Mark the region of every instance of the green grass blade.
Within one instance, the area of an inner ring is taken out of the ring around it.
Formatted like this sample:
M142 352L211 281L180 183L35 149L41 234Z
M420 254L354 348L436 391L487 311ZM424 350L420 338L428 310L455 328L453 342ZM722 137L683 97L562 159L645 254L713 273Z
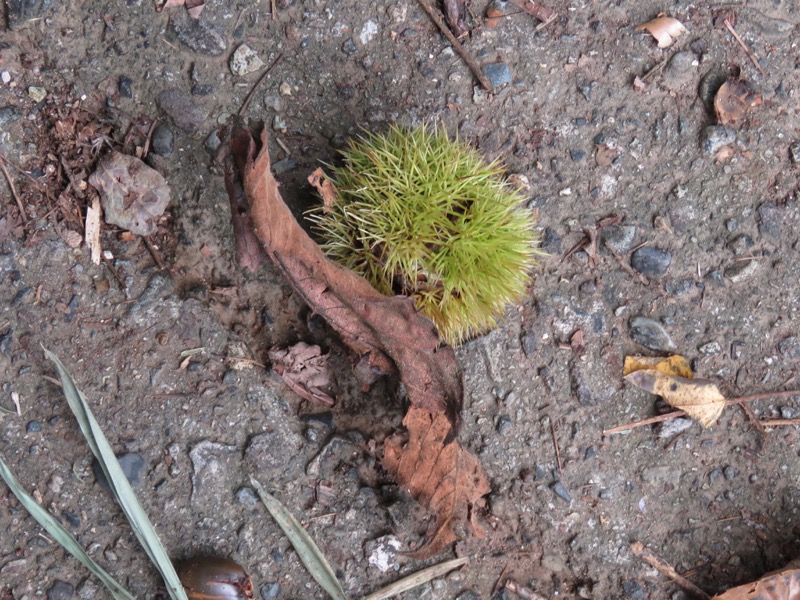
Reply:
M47 511L34 500L25 490L12 473L4 461L0 457L0 475L6 484L19 500L22 505L31 515L56 541L76 558L99 579L109 591L115 600L135 600L134 597L88 555L78 541Z
M290 512L275 498L264 490L260 483L252 476L250 480L267 509L289 539L303 564L312 576L327 593L335 600L347 600L342 587L325 557L314 541Z
M151 522L139 503L108 442L82 394L67 370L58 358L48 350L44 349L47 358L54 362L59 373L64 394L79 424L81 430L87 442L98 461L116 498L138 539L151 561L160 572L170 596L173 600L188 600L174 567Z
M468 556L440 563L424 569L395 582L368 596L363 600L384 600L413 589L445 574L452 570L461 566L469 562Z

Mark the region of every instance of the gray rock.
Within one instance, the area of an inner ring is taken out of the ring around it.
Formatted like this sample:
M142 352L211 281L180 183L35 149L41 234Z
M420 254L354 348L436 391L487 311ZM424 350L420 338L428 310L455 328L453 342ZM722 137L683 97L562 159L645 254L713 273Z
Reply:
M194 446L189 454L193 466L192 487L191 497L193 502L220 502L231 494L231 490L239 479L233 467L240 460L240 452L235 446L217 443L207 440L203 440Z
M568 491L565 487L560 480L556 481L550 485L550 489L561 499L568 503L572 502L571 496Z
M158 95L156 100L159 107L170 116L177 127L190 133L196 130L205 120L207 116L206 112L198 107L193 102L192 97L188 92L175 88L170 88L162 92Z
M0 127L3 127L19 119L21 115L21 112L18 107L12 105L8 105L0 108Z
M191 19L182 11L174 11L170 16L171 26L179 41L187 46L196 53L213 56L221 55L226 51L227 45L223 36L220 32L206 21L201 19Z
M723 475L726 480L731 481L737 477L739 473L737 469L732 466L726 466L723 470Z
M736 141L736 132L731 128L725 125L711 125L704 128L701 134L701 147L704 153L713 156L720 149L725 146L732 144Z
M741 256L747 254L755 244L752 238L746 234L740 234L731 240L728 245L736 256Z
M504 415L499 418L496 429L499 434L504 436L509 434L513 428L513 423L511 419L508 415Z
M635 342L652 350L663 352L670 352L675 351L677 347L667 332L661 324L649 318L642 316L636 316L631 319L629 323L632 338Z
M782 356L789 358L800 358L800 338L793 336L788 336L779 343L778 348Z
M259 504L259 499L257 495L254 490L248 487L242 487L237 491L235 495L238 502L243 505L248 506L254 506Z
M800 141L792 143L789 147L789 155L792 163L796 165L800 165Z
M230 68L233 74L239 76L244 76L248 74L262 69L265 65L255 51L246 44L241 44L234 52L230 60Z
M275 175L278 175L291 170L295 169L299 164L296 160L290 157L287 157L283 159L272 164L272 170Z
M357 47L352 37L346 40L342 45L341 50L346 54L351 55L357 52Z
M173 143L174 137L172 131L168 126L161 124L154 130L151 143L152 151L161 156L168 157L173 153Z
M665 87L672 90L676 90L688 84L694 78L695 64L695 55L689 51L681 51L674 54L670 60L665 71L663 81Z
M724 269L724 276L728 278L733 283L739 283L748 279L753 276L759 267L759 261L755 260L747 260L743 261L738 261Z
M219 136L217 129L211 131L204 141L204 147L209 153L214 154L217 150L221 144L221 140Z
M271 582L273 583L268 583L261 587L260 593L262 600L273 600L279 597L281 590L281 585L277 582Z
M636 236L637 228L635 225L618 225L607 227L601 230L600 237L601 242L611 247L616 252L623 254L629 251L632 247Z
M644 600L646 597L646 593L640 584L634 580L622 580L622 586L625 597L630 598L633 600Z
M133 98L133 87L132 89L133 81L128 77L123 75L119 78L118 83L118 89L121 96L125 98Z
M658 277L664 275L667 271L671 263L672 258L672 254L668 251L653 247L645 246L635 251L631 257L631 265L634 269L647 276L654 277Z
M759 220L758 229L762 236L774 238L780 238L782 231L782 218L781 211L773 200L761 204L757 209Z
M497 62L484 65L482 69L484 73L493 87L498 87L510 83L512 80L512 75L510 67L505 62Z
M137 453L125 453L127 454L118 455L117 459L124 474L128 480L132 487L138 487L142 481L145 467L145 462L141 455ZM93 464L93 470L97 483L106 490L110 490L109 484L98 462L94 459Z
M41 16L55 5L59 3L54 0L6 0L8 25L12 30L19 26L24 25L27 21Z
M285 457L292 457L300 462L298 464L305 464L301 450L304 445L303 438L295 431L286 429L281 431L279 435L272 433L266 433L253 436L245 451L245 460L249 472L256 473L268 472L273 473L272 480L275 486L293 480L298 476L291 461L287 461Z
M782 406L780 409L781 418L786 419L794 419L797 415L797 411L793 407L787 406Z
M89 577L82 582L77 590L77 595L80 600L91 600L97 597L100 592L100 585L91 578Z
M661 439L669 439L691 428L693 423L691 419L687 418L674 418L659 425L658 432L658 437Z
M47 600L69 600L73 596L75 589L71 584L61 580L55 580L52 586L47 590Z
M666 284L665 289L668 294L674 296L681 296L690 293L694 287L694 280L690 278L680 279L671 281Z
M546 227L543 233L541 244L541 249L550 254L561 254L562 239L556 231L550 227Z

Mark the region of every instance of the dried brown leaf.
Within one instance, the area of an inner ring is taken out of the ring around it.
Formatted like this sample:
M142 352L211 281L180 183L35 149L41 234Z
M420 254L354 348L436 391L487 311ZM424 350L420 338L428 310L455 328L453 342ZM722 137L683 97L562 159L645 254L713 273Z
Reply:
M417 558L426 558L432 556L457 539L455 528L458 524L468 522L474 534L482 538L484 531L476 521L474 510L483 504L483 498L491 489L479 461L452 438L453 428L445 415L411 407L403 422L408 431L408 438L395 436L386 440L384 452L383 467L394 476L400 485L408 490L413 497L436 513L436 518L429 527L426 542L411 555Z
M156 232L158 219L164 212L170 200L170 189L162 175L135 157L116 152L112 152L100 161L95 172L89 178L89 183L100 192L103 210L105 214L106 221L139 235L150 235Z
M370 366L386 374L398 370L412 405L436 413L445 411L451 422L456 423L461 408L463 390L461 376L452 348L441 344L434 325L416 311L413 300L403 296L386 297L371 287L367 281L353 272L330 261L297 222L280 196L277 183L271 171L265 130L258 143L247 129L236 127L232 133L231 144L232 153L244 181L244 188L256 234L271 260L310 307L334 328L346 344L360 356L367 355Z
M667 358L656 357L626 356L623 369L623 377L638 370L653 369L664 373L668 375L675 375L690 379L694 376L689 362L683 357L679 355L673 355Z
M237 264L241 267L255 272L258 268L266 255L256 236L249 218L249 209L240 175L231 153L227 152L224 158L224 178L226 190L228 195L231 212L231 219L236 250Z
M311 173L307 179L310 185L316 189L323 202L323 212L329 214L336 202L338 197L338 193L332 181L326 175L321 167Z
M714 596L711 600L800 600L800 569L788 569L781 572L766 575L757 581L730 589L719 595Z
M747 80L729 79L718 90L714 99L714 107L718 122L722 124L734 123L744 120L750 108L760 105L762 101L762 97Z
M328 364L329 358L328 354L323 355L319 346L300 342L290 347L284 349L275 347L269 350L268 355L273 364L273 369L294 392L307 400L320 403L327 406L332 406L335 402L329 393L331 385L331 379Z
M679 36L687 32L685 26L678 20L672 17L667 17L662 14L651 20L635 27L636 32L646 30L657 40L659 48L666 48L672 45Z
M165 0L164 4L157 8L157 12L160 12L166 9L176 7L185 6L190 17L194 19L198 19L204 7L205 0Z
M721 414L726 404L724 396L720 393L718 387L711 381L699 379L691 379L664 373L655 369L642 369L625 376L625 380L648 392L659 395L669 404L674 407L682 410L691 417L697 420L705 427L710 427L715 423Z
M469 27L466 21L467 11L464 0L444 0L444 6L448 24L454 35L458 38L464 38L469 32Z

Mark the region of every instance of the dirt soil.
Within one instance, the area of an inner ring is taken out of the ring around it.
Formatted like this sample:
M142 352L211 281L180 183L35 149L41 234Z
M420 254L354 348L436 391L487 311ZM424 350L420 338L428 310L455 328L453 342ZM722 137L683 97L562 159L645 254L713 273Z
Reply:
M328 556L350 598L359 598L410 572L455 555L472 555L470 565L408 594L405 598L687 598L686 592L631 554L630 543L643 542L711 595L783 566L800 552L798 433L794 425L760 429L754 420L800 416L800 396L755 401L751 414L731 405L711 429L679 420L606 436L603 430L658 414L656 397L623 383L624 356L682 354L729 397L800 387L800 208L798 204L800 59L797 14L788 0L752 0L730 4L735 30L759 60L759 69L706 3L619 0L598 2L551 0L559 18L544 28L508 3L497 27L476 26L464 47L502 86L487 94L415 0L278 0L274 16L267 1L208 0L197 22L181 7L157 12L152 1L6 0L0 51L0 150L28 220L26 227L4 178L0 219L0 405L23 413L0 415L0 453L25 485L136 598L156 598L163 587L107 491L98 484L86 446L40 348L46 345L72 370L116 451L125 456L136 491L175 560L210 553L232 557L248 569L261 598L325 598L248 485L252 474L295 512ZM431 516L380 471L376 449L400 426L405 408L394 383L381 380L365 392L352 375L354 359L267 262L252 274L236 265L228 199L215 155L218 128L230 122L266 67L281 58L253 94L244 116L267 125L278 180L298 215L315 200L305 178L361 128L377 132L390 123L438 122L530 182L529 205L538 210L545 256L529 294L492 332L457 349L466 388L461 441L480 458L493 487L485 509L486 539L467 537L449 552L423 562L395 552L417 546ZM90 171L109 148L143 154L164 175L172 191L169 209L148 241L105 223L101 237L105 256L98 267L80 240ZM0 490L0 598L107 598L84 568L49 539L4 486ZM268 349L300 341L318 345L333 355L337 405L331 410L302 401L269 369ZM728 76L749 81L762 100L724 130L713 112L713 95ZM637 26L667 9L689 30L665 50ZM233 75L230 56L245 43L264 64L247 74ZM487 5L474 0L468 4L479 26ZM540 596L519 596L504 585L509 580Z

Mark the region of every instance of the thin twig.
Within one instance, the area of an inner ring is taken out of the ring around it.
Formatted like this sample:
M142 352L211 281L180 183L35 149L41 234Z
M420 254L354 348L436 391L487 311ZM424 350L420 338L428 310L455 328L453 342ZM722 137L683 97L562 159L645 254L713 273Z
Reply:
M276 0L271 0L271 20L276 22L277 18L277 7Z
M734 37L758 70L762 76L766 76L765 72L760 65L756 56L745 43L737 33L728 19L723 20L726 27Z
M796 418L794 419L768 419L759 421L761 425L766 427L785 426L795 426L800 425L800 418Z
M17 192L12 179L5 165L4 160L0 160L0 169L5 177L9 186L21 216L24 223L28 221L28 219L22 202Z
M243 103L237 114L240 116L245 112L256 90L259 86L273 69L282 59L283 55L279 54L277 58L273 62L262 74L253 86L243 102Z
M494 598L497 594L500 589L504 577L510 566L510 562L506 562L506 563L494 585L491 592L490 597Z
M153 134L156 127L158 123L158 121L154 119L151 124L149 128L143 149L142 154L142 158L146 157L149 151L150 146Z
M763 423L759 419L751 407L745 402L739 402L739 407L740 406L747 416L749 420L759 431L762 435L766 435L766 430Z
M160 271L165 271L166 269L165 265L160 256L155 246L151 241L148 236L141 236L148 250L152 256L158 267Z
M686 416L685 411L674 411L672 412L649 418L623 425L617 426L609 429L603 430L603 436L630 430L641 427L666 421L674 418Z
M555 431L555 429L552 416L549 416L549 421L552 440L554 446L557 465L559 476L563 478L562 468L560 458L560 453Z
M492 91L493 87L489 80L475 60L471 57L444 22L441 13L430 4L428 0L418 0L420 4L434 22L456 51L467 64L486 91Z
M678 585L691 593L704 600L710 600L710 596L696 585L681 575L677 573L673 567L662 558L643 546L640 542L636 542L630 545L631 551L645 562L653 567L661 573L672 580Z

